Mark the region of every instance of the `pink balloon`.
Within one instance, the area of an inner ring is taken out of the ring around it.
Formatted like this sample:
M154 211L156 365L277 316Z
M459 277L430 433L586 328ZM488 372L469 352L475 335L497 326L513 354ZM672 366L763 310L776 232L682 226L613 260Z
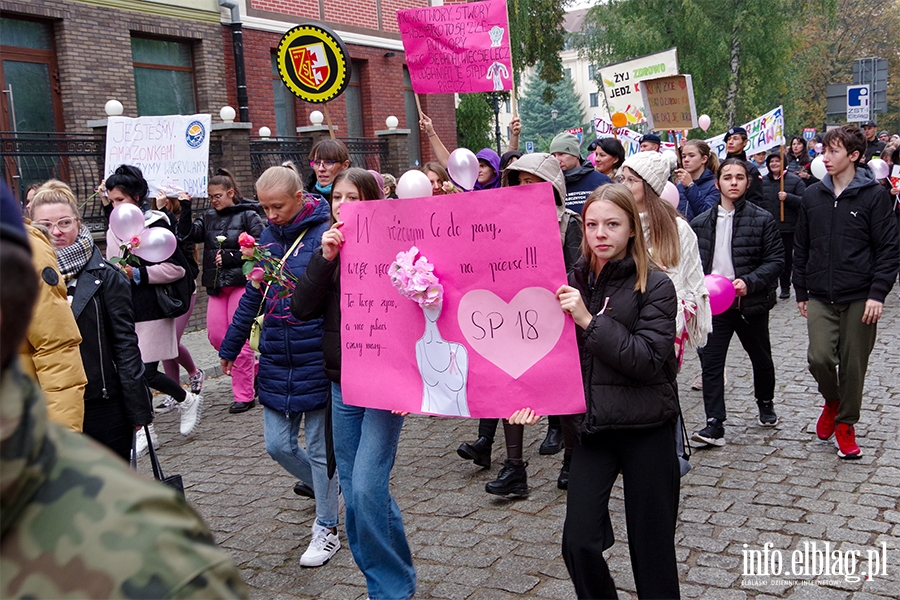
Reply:
M144 228L144 216L141 210L133 204L123 203L116 207L112 212L109 220L110 224L110 228L117 238L121 240L127 240L141 233Z
M877 180L883 179L887 177L889 172L889 167L886 161L879 158L872 158L867 163L875 178Z
M449 155L447 168L450 175L453 180L466 190L472 190L477 180L479 168L479 164L476 155L466 148L458 148Z
M428 197L432 196L432 185L427 175L418 170L409 170L401 176L397 183L396 192L399 198L413 198Z
M711 119L708 115L704 114L699 116L698 121L698 125L703 131L707 131L711 124Z
M165 227L151 227L143 230L138 236L140 239L140 244L131 251L139 257L151 262L157 263L162 262L171 257L177 246L177 241L173 233Z
M717 315L722 313L729 309L733 303L736 295L734 286L731 280L724 276L713 274L705 275L705 282L709 295L710 306L712 315Z
M670 181L667 181L664 189L660 197L677 209L680 202L680 196L677 186Z

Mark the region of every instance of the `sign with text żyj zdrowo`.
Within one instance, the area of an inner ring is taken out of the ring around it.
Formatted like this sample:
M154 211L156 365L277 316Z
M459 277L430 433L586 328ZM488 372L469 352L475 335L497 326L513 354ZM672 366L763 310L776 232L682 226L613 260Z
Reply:
M513 74L506 3L502 0L490 0L481 2L428 7L396 11L414 93L421 94L492 92L512 89Z
M552 186L544 183L428 198L347 203L340 206L345 242L341 252L341 299L342 391L344 402L359 406L450 416L507 418L517 409L529 407L541 415L582 413L585 407L574 321L562 312L554 293L567 281ZM439 306L424 306L403 296L391 283L391 265L399 253L413 248L433 266L433 273L443 287L443 300Z
M650 130L680 130L696 128L698 124L691 75L674 75L665 77L645 80L641 82L641 93Z
M783 106L779 107L743 125L748 134L748 143L744 150L747 156L785 144L784 131L784 121ZM724 134L705 140L712 150L720 159L726 156L726 147Z
M617 113L623 113L626 120L625 125L631 125L646 122L646 110L641 93L641 80L678 74L677 49L672 48L665 51L606 66L599 70L602 85L611 119Z
M119 165L126 164L139 167L148 183L152 197L161 189L172 198L183 190L195 198L207 196L209 145L211 118L209 114L149 116L135 118L123 117L109 117L107 123L104 179L110 176Z

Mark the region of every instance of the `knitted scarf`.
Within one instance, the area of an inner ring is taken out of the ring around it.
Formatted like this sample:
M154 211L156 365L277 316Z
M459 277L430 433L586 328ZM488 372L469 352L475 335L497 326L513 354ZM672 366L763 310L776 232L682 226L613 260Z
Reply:
M87 263L91 256L93 249L93 239L89 229L83 224L75 241L72 245L56 249L59 270L65 282L67 283L78 275Z

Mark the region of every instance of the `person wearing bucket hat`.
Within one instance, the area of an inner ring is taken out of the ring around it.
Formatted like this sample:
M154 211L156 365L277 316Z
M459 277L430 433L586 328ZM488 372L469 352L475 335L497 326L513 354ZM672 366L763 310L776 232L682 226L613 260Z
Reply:
M549 152L558 162L564 174L567 193L565 207L581 215L583 205L586 199L598 186L613 182L610 178L596 171L591 163L582 160L580 153L580 142L576 136L567 132L562 132L554 137L550 145Z
M553 185L565 265L567 270L571 270L581 254L582 229L580 216L564 206L566 187L562 171L557 160L547 153L532 153L524 155L504 170L501 180L501 187L547 182ZM526 463L522 460L524 426L503 421L507 448L507 458L497 480L486 484L486 492L502 495L524 493L527 489ZM548 432L539 450L541 455L555 454L565 447L563 465L557 484L560 489L566 489L571 454L577 441L574 428L563 422L564 417L549 416ZM478 438L474 443L462 443L457 450L459 456L489 469L491 450L499 419L481 419L478 428Z
M746 199L758 205L762 200L762 176L755 163L749 160L745 152L745 149L748 143L748 135L746 129L740 126L733 126L725 133L724 142L726 145L726 159L735 157L739 158L747 163L747 167L749 182L749 186L745 195Z

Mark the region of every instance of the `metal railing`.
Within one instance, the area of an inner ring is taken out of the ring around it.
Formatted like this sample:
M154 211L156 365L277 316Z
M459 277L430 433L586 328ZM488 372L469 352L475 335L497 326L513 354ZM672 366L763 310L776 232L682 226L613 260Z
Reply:
M268 168L279 165L286 161L291 161L298 167L305 181L311 176L313 171L309 164L309 154L312 148L312 139L307 137L290 137L268 138L251 137L250 144L251 163L254 181ZM380 171L382 163L387 160L387 142L376 138L338 138L349 147L351 166Z

